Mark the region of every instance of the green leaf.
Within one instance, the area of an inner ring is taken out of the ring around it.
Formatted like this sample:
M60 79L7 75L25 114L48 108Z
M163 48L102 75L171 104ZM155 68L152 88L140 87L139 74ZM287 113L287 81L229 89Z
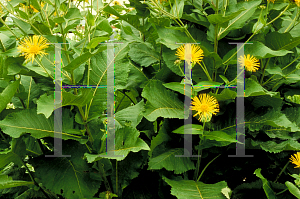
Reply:
M0 113L5 109L7 105L11 100L18 88L19 88L20 80L18 80L9 85L4 89L0 95Z
M229 11L232 13L237 12L240 10L245 10L233 19L229 21L227 27L221 29L218 34L218 40L222 39L224 37L232 30L238 29L242 28L245 24L246 21L251 17L252 17L259 4L260 6L261 0L257 1L245 2L240 2L236 4L229 4Z
M90 27L95 25L95 19L93 15L91 14L89 10L88 9L88 13L86 17L87 21L87 22Z
M208 199L212 198L217 199L223 199L226 197L221 193L222 189L226 188L228 184L224 181L219 182L214 184L205 184L202 182L196 182L192 180L178 180L180 181L171 180L163 176L163 180L164 180L172 187L171 190L171 194L175 196L179 199Z
M155 169L160 169L164 168L169 171L174 171L175 174L181 174L189 170L195 169L194 163L187 157L175 157L175 155L183 155L184 153L184 148L175 148L177 149L172 149L153 158L153 157L149 159L149 161L148 166L149 164L148 170Z
M266 46L262 43L257 41L254 41L253 44L249 45L245 45L245 54L249 54L252 55L258 59L274 57L283 56L289 53L292 53L292 51L289 51L284 49L278 50L276 51L272 50Z
M294 132L296 131L300 131L300 129L295 123L290 121L286 116L286 115L281 112L279 108L279 110L270 109L272 110L269 111L265 114L261 116L258 116L254 118L248 119L250 120L246 122L246 126L252 131L259 130L265 125L269 125L273 127L282 127L286 130Z
M98 53L104 51L107 47L103 45L104 46L100 46L96 51L92 53L88 52L85 53L80 56L77 57L73 60L68 65L63 68L65 70L69 72L71 72L75 70L77 68L82 64L83 64L92 57Z
M211 14L208 16L207 17L208 21L213 24L219 24L219 26L224 28L228 26L229 21L233 19L238 16L241 12L245 10L246 9L242 8L236 12L228 14L230 15L228 16L223 16L223 14Z
M161 81L156 80L152 80L145 86L142 93L142 97L146 98L147 100L145 107L144 116L144 117L150 121L154 121L158 118L156 117L175 118L184 119L184 104L178 99L176 94L171 91L168 90L163 86Z
M180 43L193 43L193 40L190 38L186 36L186 34L178 30L162 28L163 27L157 27L157 32L159 37L156 41L157 43L161 43L163 44L172 50L174 50L180 47L182 45L180 44L175 44L175 42Z
M90 102L93 96L93 93L91 89L81 89L81 94L79 95L75 95L71 93L62 91L62 106L74 105L78 107L81 107L85 105L89 102Z
M65 19L70 20L68 21L79 19L83 19L83 17L82 17L79 9L77 8L69 8L67 14L65 15Z
M0 121L0 126L2 130L5 134L9 135L14 138L18 138L24 133L29 133L33 137L37 138L50 137L54 137L54 117L53 115L47 119L43 114L37 114L37 109L27 109L21 111L12 113L6 116L4 120ZM71 139L82 141L83 139L81 136L65 133L65 129L73 129L73 118L68 114L70 114L68 109L64 110L63 111L62 118L64 119L62 129L62 139L66 140Z
M229 88L225 88L220 94L217 94L210 92L209 95L214 96L217 100L218 101L222 101L230 99L234 100L237 96L237 92L235 91L230 90Z
M171 14L177 18L181 18L182 16L184 5L184 0L177 0L179 1L175 1L175 2L172 6L170 12Z
M139 44L133 43L135 44L130 45L130 50L128 53L128 54L133 61L143 66L147 67L154 63L158 62L160 60L159 57L156 52L147 45L143 43L137 43Z
M7 175L0 175L0 189L5 189L14 187L23 186L33 185L34 183L30 181L25 181L13 180L12 177L11 177Z
M104 41L106 41L110 39L109 37L96 37L94 38L93 38L87 46L86 48L89 49L95 48L98 44Z
M29 34L30 32L31 25L26 22L24 22L24 21L17 18L11 17L11 18L16 26L20 27L19 28L24 34L25 35Z
M41 96L40 97L37 101L37 114L44 114L46 118L49 118L52 113L54 109L54 95L49 95L48 97L46 93Z
M173 133L182 134L199 134L203 135L203 127L202 125L192 124L186 124L188 125L184 125L180 127L173 131L172 131Z
M204 137L205 135L206 139L219 141L234 142L236 143L236 142L240 144L245 144L243 143L242 143L236 140L237 139L230 136L226 133L222 131L216 131L208 132L210 131L205 131L203 135Z
M261 173L261 168L259 168L255 170L254 174L262 180L263 184L263 188L268 199L275 199L277 198L273 190L271 189L270 184L267 179L264 178Z
M266 45L272 49L275 50L282 50L282 49L286 50L290 50L299 45L300 43L300 37L293 38L290 33L281 33L274 31L276 32L271 32L267 34L265 38L266 40Z
M245 97L253 96L266 95L270 95L271 97L276 96L278 92L273 92L269 91L262 87L259 83L254 80L250 78L247 78L245 82Z
M144 102L142 99L141 101L133 106L130 106L122 110L115 113L115 125L116 129L123 127L124 127L128 124L126 123L130 123L130 126L134 128L141 122L142 118L143 118L142 113L144 109Z
M85 156L87 159L89 163L96 161L103 158L111 159L115 159L119 161L124 160L129 153L130 152L137 152L141 150L150 150L149 146L140 138L138 137L140 133L139 132L139 131L134 128L127 126L126 126L115 131L115 149L114 154L117 155L124 155L124 157L111 157L106 154L106 151L105 153L97 154L87 154L86 152ZM104 155L104 157L100 157L99 155Z
M287 99L291 102L298 104L300 104L300 95L294 95L292 96L287 96Z
M300 199L300 191L298 187L297 187L292 183L288 181L286 181L285 184L288 188L291 193L296 197L299 199Z
M300 149L300 145L297 141L289 139L290 140L281 141L283 142L279 143L274 141L265 141L267 142L257 141L251 140L251 145L254 147L258 146L263 150L270 153L279 153L283 151L299 151Z
M191 22L199 24L208 28L209 27L209 23L206 17L201 16L200 14L194 13L189 14L183 13L182 18L183 19L187 20Z
M11 149L7 151L1 152L0 153L0 168L2 168L12 162L20 166L23 165L22 160L23 157L24 159L26 152L26 146L23 140L21 139L12 139L12 142Z
M41 183L48 189L56 194L60 194L65 198L79 199L84 198L89 198L93 197L96 193L98 189L101 184L101 181L94 180L90 177L90 173L85 171L90 171L90 168L86 162L83 158L84 152L87 151L86 146L73 141L67 141L62 144L62 149L63 154L67 155L71 155L71 157L38 157L33 159L28 162L33 165L35 170L35 176L40 179Z
M60 24L65 22L65 21L64 17L57 17L53 19L54 22Z

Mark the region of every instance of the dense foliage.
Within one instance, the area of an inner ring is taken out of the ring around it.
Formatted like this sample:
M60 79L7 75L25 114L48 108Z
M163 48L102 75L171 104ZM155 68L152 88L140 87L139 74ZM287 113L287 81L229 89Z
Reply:
M148 0L142 1L130 0L130 4L108 3L98 0L84 2L63 0L11 0L1 3L0 34L0 197L21 199L30 198L64 198L68 199L97 198L177 198L181 199L206 198L242 199L251 198L300 198L300 178L299 174L300 154L291 159L291 155L300 150L300 47L299 1L225 0ZM125 157L99 157L106 154L106 122L107 95L105 87L89 88L62 88L62 153L72 157L44 157L54 153L54 113L55 43L62 43L61 56L63 85L107 85L107 47L100 44L108 40L113 33L112 26L116 27L115 46L115 154ZM192 125L188 127L193 136L193 155L201 154L201 158L193 157L174 157L184 154L184 123L185 76L184 67L185 51L182 43L192 43L192 96L194 103ZM237 64L245 68L245 153L255 157L227 157L236 153L236 88L200 87L204 85L237 85ZM252 45L243 45L245 57L237 57L237 46L228 42L250 42Z

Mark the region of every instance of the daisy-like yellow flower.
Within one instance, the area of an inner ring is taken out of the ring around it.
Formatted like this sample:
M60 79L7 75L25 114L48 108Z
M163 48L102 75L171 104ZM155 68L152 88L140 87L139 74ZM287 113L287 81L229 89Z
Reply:
M296 165L294 168L298 168L299 167L300 169L300 152L296 152L298 153L294 154L294 158L292 155L290 159L292 163Z
M200 93L199 98L196 96L194 97L192 102L191 102L193 106L192 105L191 110L194 110L198 112L194 115L193 115L194 117L198 115L200 116L199 119L200 122L205 122L210 121L211 118L213 114L216 115L219 110L219 106L218 102L215 98L215 97L209 95L205 93L206 94L201 94Z
M258 69L260 65L258 61L259 61L258 59L252 56L250 58L250 53L249 55L248 53L247 58L245 54L243 59L242 55L238 60L238 61L243 68L245 65L245 69L248 71L256 72Z
M193 44L191 47L192 53L192 60L191 60L194 67L195 63L198 63L202 61L203 57L204 56L203 51L200 47ZM185 60L185 47L183 44L182 46L178 48L175 55L177 55L178 56L180 60Z
M24 40L20 42L20 47L19 45L18 50L23 54L20 56L25 56L26 62L30 61L30 59L32 59L32 63L33 62L36 56L39 55L44 55L48 54L43 51L43 50L47 48L48 48L48 44L46 44L47 39L42 36L38 35L34 35L33 37L28 37L24 39Z

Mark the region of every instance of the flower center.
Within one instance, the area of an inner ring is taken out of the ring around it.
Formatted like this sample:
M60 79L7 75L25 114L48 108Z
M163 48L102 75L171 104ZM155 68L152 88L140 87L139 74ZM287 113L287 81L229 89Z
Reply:
M33 46L31 46L30 49L30 53L37 54L38 54L39 50L39 47L35 45Z
M202 112L208 112L209 107L208 106L207 104L202 104L201 106Z
M251 67L251 65L252 65L250 61L246 60L245 61L245 66L247 67Z

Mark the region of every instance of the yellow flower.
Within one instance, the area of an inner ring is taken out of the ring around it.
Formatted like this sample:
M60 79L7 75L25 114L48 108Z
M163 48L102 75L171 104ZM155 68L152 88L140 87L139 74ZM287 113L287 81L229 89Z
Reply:
M201 94L200 93L199 98L196 96L194 97L192 102L191 102L193 106L192 105L191 110L194 110L198 112L194 115L193 115L194 117L198 115L200 116L198 120L203 122L210 121L210 120L213 114L216 115L219 110L219 106L218 102L215 98L215 97L209 95L205 93L206 94Z
M25 56L26 62L30 61L31 58L33 63L36 56L39 55L45 55L48 53L43 52L43 49L48 48L48 44L46 44L47 39L42 36L38 35L34 35L33 37L28 37L24 39L24 40L20 42L20 46L18 47L19 51L23 54L20 56Z
M247 58L245 54L243 59L242 55L238 60L241 66L244 67L245 65L245 69L248 71L252 71L253 72L257 71L260 65L258 61L259 61L258 59L252 56L251 57L250 59L250 54L249 55L248 53Z
M300 7L300 0L294 0L297 6Z
M120 5L120 2L116 1L113 1L113 5Z
M203 56L203 51L200 47L193 44L191 47L192 53L192 64L195 65L195 63L198 63L202 61L204 54ZM178 48L175 55L177 55L178 56L180 60L185 60L185 47L183 44L182 46Z
M266 1L274 3L276 1L274 0L268 0Z
M294 158L292 155L290 159L292 163L296 165L294 168L300 167L300 152L296 152L298 153L294 154Z

